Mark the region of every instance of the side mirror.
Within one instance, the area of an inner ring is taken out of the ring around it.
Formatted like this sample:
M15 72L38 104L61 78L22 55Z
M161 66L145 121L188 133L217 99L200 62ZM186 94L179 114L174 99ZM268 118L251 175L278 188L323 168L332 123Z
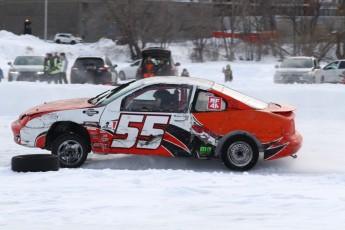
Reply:
M12 62L8 62L7 64L11 66L12 66Z
M275 68L279 68L279 67L278 63L276 66L275 64Z
M180 66L181 65L178 61L176 64L175 62L175 66Z
M116 64L114 64L113 66L114 70L118 65Z
M320 65L318 65L314 68L317 69L321 69Z

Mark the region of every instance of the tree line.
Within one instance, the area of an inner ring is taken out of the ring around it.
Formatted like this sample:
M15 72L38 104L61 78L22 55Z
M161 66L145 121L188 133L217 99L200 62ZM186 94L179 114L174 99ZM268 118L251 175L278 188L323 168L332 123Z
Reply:
M282 0L278 1L270 0L219 0L211 2L186 3L170 1L105 0L104 0L103 0L105 16L116 23L117 37L121 37L122 42L128 46L132 59L140 58L140 50L144 48L150 43L155 43L164 48L168 47L171 42L191 41L194 45L189 57L194 61L201 62L208 60L217 60L221 59L232 60L239 58L247 60L260 60L263 55L270 54L282 59L286 56L295 56L299 55L314 56L321 60L336 58L341 59L345 57L345 12L343 4L336 4L331 16L325 16L320 0ZM218 38L214 38L214 32L218 32Z

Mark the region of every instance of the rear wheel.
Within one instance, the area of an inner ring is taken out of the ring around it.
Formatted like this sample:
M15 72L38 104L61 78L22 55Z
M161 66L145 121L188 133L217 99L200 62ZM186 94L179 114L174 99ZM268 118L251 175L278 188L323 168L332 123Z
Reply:
M88 150L86 142L83 138L75 134L71 133L67 133L60 136L55 140L52 146L52 154L56 155L59 157L60 167L70 168L74 168L79 167L84 163L87 158L88 152Z
M221 157L226 167L232 170L239 171L246 171L252 169L256 164L258 160L259 156L259 150L257 146L254 141L249 138L245 137L237 137L230 140L225 144L223 148Z
M62 42L60 40L56 40L56 43L60 44Z

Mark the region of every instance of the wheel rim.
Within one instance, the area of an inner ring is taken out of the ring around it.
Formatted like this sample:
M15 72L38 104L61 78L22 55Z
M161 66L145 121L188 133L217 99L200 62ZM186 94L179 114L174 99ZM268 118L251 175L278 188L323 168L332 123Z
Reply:
M83 154L83 150L81 145L76 141L72 140L67 140L60 145L57 152L60 159L65 165L74 165L78 163L82 158Z
M229 146L227 153L228 158L231 162L234 165L240 167L245 166L250 163L253 158L253 151L249 144L245 143L247 142L235 142Z

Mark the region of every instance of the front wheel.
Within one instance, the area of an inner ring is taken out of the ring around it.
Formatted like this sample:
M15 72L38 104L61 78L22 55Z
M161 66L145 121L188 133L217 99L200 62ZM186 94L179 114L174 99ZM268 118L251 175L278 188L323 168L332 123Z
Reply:
M54 142L52 146L52 154L56 155L59 157L60 167L71 168L76 168L81 166L85 161L87 159L88 151L87 145L84 139L79 136L75 134L67 133L69 134L64 134L58 137Z
M258 160L259 156L259 150L255 142L250 139L246 137L239 137L228 141L223 148L221 156L225 166L231 170L240 171L247 171L253 168L256 164Z

